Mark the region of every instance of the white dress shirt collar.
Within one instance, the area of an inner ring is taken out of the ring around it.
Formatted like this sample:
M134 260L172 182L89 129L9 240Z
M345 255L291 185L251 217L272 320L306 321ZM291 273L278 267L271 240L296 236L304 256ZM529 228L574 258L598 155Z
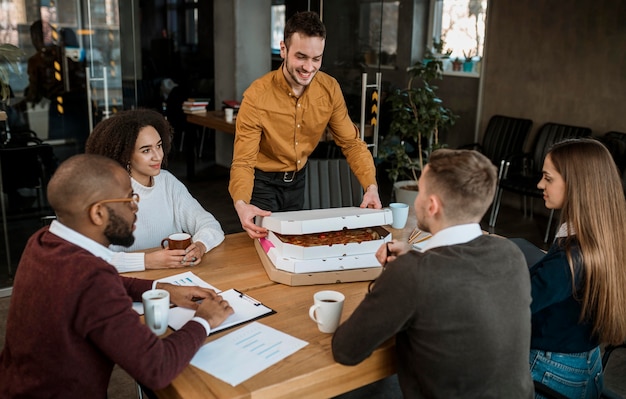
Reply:
M51 224L49 230L53 234L54 234L61 238L86 250L95 256L100 258L110 263L114 253L107 248L95 241L79 233L64 225L57 220L54 220Z
M478 223L471 223L469 224L457 225L446 228L438 232L430 238L422 248L422 252L424 252L437 247L448 246L466 243L482 235L482 231Z
M555 236L555 239L559 238L563 238L568 236L568 225L567 223L563 223L559 228L559 229ZM570 225L569 230L570 235L575 235L576 233L573 228Z

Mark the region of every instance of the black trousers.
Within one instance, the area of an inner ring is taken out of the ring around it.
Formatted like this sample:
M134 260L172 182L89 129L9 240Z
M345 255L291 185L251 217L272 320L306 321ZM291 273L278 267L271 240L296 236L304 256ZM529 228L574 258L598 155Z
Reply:
M307 165L303 169L298 172L266 172L256 169L255 174L254 186L252 196L250 203L264 210L268 210L272 212L301 210L304 205L304 195Z

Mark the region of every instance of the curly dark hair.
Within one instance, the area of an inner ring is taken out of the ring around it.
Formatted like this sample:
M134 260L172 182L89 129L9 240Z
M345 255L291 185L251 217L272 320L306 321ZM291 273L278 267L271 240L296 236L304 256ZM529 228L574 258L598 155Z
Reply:
M152 126L159 134L162 141L162 146L165 156L170 152L173 129L167 120L159 113L153 110L147 109L135 109L122 111L117 113L113 116L98 123L90 135L86 143L85 148L85 153L97 154L105 156L115 160L123 167L126 168L130 161L139 132L143 127ZM167 162L167 156L163 157L163 165L165 166Z

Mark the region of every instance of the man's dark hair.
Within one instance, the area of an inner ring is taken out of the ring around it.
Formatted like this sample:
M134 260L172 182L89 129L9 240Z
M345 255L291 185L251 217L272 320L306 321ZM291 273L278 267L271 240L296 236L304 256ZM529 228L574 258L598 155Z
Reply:
M299 12L290 17L286 23L284 31L284 41L286 46L289 47L289 43L292 35L295 33L299 33L309 37L320 37L325 40L326 36L326 29L319 16L316 12L308 11L306 12Z

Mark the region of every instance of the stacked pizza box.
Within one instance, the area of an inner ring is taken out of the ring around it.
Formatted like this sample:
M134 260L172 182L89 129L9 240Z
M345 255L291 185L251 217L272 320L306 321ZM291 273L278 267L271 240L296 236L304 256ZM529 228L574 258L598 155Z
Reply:
M274 266L278 269L292 273L310 273L381 267L374 254L382 244L391 241L391 233L382 227L393 222L390 209L364 209L356 207L335 208L287 212L274 212L271 216L262 218L258 223L269 230L268 238L260 240L260 246ZM365 240L350 238L356 229L371 235L371 239ZM338 242L328 243L326 236L332 236Z

